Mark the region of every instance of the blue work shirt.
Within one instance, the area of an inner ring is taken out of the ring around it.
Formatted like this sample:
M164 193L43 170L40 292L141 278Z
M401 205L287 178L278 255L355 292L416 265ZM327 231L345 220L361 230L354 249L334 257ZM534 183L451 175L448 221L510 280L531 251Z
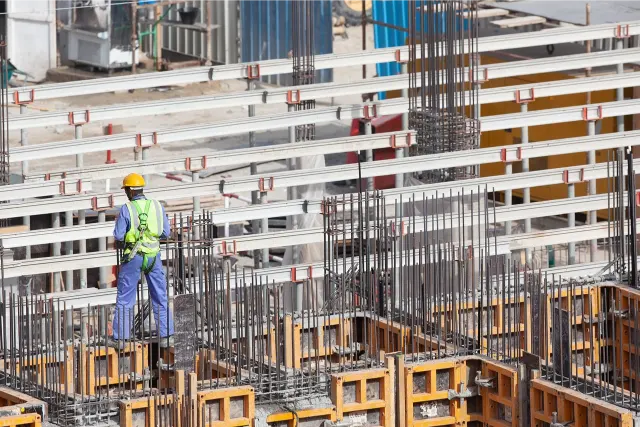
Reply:
M130 227L130 217L128 208L124 204L120 209L118 217L116 221L113 233L114 238L118 241L124 241L125 236ZM168 218L165 213L164 209L161 205L163 220L163 228L162 233L159 238L162 240L167 238L170 231L170 226ZM133 200L146 200L146 197L143 195L138 195L133 198Z

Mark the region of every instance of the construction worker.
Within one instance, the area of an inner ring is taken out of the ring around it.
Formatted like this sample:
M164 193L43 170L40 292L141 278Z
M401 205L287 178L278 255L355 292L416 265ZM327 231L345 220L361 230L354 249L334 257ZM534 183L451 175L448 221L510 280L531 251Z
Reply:
M168 300L165 276L162 265L159 240L166 239L170 231L169 221L160 202L146 198L143 193L145 182L141 175L133 173L125 176L122 186L129 200L120 210L113 233L115 239L124 250L122 263L118 278L116 306L113 323L113 336L108 344L121 349L130 335L132 326L132 313L136 300L137 285L142 271L145 275L153 308L154 316L159 333L160 347L173 347L174 322L168 310Z

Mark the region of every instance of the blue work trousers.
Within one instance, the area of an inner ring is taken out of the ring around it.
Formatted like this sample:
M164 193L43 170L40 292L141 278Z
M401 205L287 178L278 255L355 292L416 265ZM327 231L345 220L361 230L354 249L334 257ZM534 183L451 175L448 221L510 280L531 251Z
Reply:
M132 260L121 265L118 280L116 305L113 322L113 339L129 339L132 327L133 311L136 301L137 285L140 278L143 260L142 256L136 255ZM151 299L156 326L159 330L159 337L173 336L174 330L173 320L168 307L168 299L165 275L162 266L161 254L157 254L154 266L149 273L145 275ZM153 260L149 259L149 265Z

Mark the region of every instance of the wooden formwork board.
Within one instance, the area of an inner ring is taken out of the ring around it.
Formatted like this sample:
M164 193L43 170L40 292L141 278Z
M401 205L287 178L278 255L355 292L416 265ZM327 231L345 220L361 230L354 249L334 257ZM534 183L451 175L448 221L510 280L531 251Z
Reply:
M633 427L633 416L632 412L590 396L585 395L542 379L535 379L530 381L530 391L531 427L545 427L554 421L554 413L556 413L555 423L565 423L570 422L571 427L590 427L594 426L611 427Z
M176 427L180 427L180 415L175 411L180 409L180 405L173 405L176 400L171 393L166 395L157 395L140 397L135 399L127 400L123 400L119 402L120 418L120 427L154 427L159 420L163 420L162 425L166 423Z
M198 427L248 427L253 425L255 416L255 398L254 389L249 386L242 386L203 391L197 392L198 423Z
M373 426L391 427L392 403L392 388L390 370L383 368L372 369L336 374L331 375L331 399L336 408L337 420L350 420L356 423L364 423Z
M290 427L299 427L301 423L307 422L312 420L316 421L325 420L333 422L337 420L336 406L326 408L318 408L297 410L295 412L283 412L271 414L267 416L266 421L269 426L277 425L279 427L283 426Z
M87 395L95 395L97 388L118 385L128 385L131 381L134 389L141 390L143 385L134 377L142 377L148 367L149 355L148 343L127 343L124 349L120 350L104 346L96 347L81 345L79 349L79 369L82 374L78 376L77 387L77 392Z

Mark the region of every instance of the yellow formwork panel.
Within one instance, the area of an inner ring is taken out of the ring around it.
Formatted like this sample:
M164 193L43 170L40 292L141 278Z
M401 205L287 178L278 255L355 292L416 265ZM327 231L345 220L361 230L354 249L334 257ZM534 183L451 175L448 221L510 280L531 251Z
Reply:
M137 422L134 426L133 418L135 413L144 412L144 427L154 427L157 420L162 419L164 423L170 420L170 424L175 427L180 427L180 420L181 418L178 412L180 405L174 405L175 399L172 394L163 395L147 396L129 400L123 400L119 402L120 420L120 427L142 427Z
M519 425L518 386L518 377L516 372L513 367L496 362L483 359L481 363L481 370L482 378L492 378L493 387L480 387L479 393L482 397L483 411L483 422L486 427L515 427Z
M392 387L389 370L384 368L378 368L331 375L331 399L336 408L336 414L339 421L346 419L354 420L354 422L365 422L369 425L374 426L391 427L392 401Z
M29 380L40 385L49 386L59 379L61 380L58 389L65 393L66 387L70 387L73 383L73 361L74 349L71 345L67 347L66 356L58 354L54 356L38 355L22 357L23 359L10 360L6 362L6 370L10 372L14 369L17 376L23 375ZM47 378L47 373L52 374L51 366L55 364L55 379ZM5 371L5 361L0 359L0 371ZM74 390L68 390L69 394Z
M288 427L299 427L301 421L302 422L312 420L325 420L333 422L337 420L336 406L325 408L319 408L296 410L295 413L291 412L285 412L270 414L266 419L267 424L277 423L280 427L283 423Z
M331 357L336 363L341 361L334 358L334 345L325 343L326 336L335 334L335 344L339 347L351 347L353 343L352 330L352 319L336 316L325 318L316 318L312 327L300 320L293 320L289 314L284 319L285 343L285 366L300 369L304 360L311 360L316 357ZM271 336L273 342L270 348L272 360L276 359L275 348L275 332Z
M562 423L571 422L571 427L590 427L594 426L611 427L633 427L633 416L632 412L592 397L558 385L542 379L535 379L530 382L531 427L544 427L549 425L554 419L555 412L555 422Z
M0 417L0 427L41 427L42 423L41 416L38 414L29 413L31 414L24 414Z
M248 427L253 425L255 417L255 398L254 389L249 386L236 387L226 388L197 392L198 424L199 427Z

